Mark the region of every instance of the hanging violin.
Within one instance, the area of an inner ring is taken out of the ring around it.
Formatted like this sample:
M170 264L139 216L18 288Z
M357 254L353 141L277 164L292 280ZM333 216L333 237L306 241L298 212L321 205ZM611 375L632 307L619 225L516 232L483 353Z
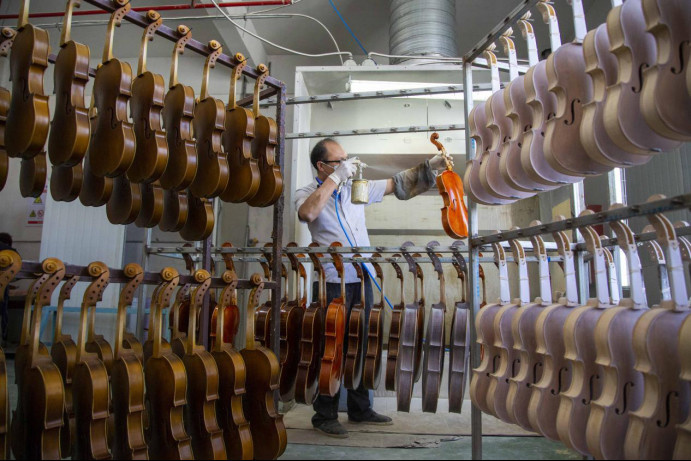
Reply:
M6 123L6 131L13 134L5 139L6 152L12 158L30 159L41 155L45 156L44 147L48 136L50 120L49 98L44 91L44 73L48 66L48 56L50 51L49 36L46 31L29 24L29 0L23 0L20 7L17 31L10 58L10 78L12 82L12 97Z
M319 377L321 356L324 344L324 312L326 304L326 285L324 270L320 260L324 256L320 253L309 252L309 256L313 263L314 269L318 274L318 295L305 311L303 318L300 345L300 359L297 372L295 398L298 403L311 404L315 401L318 395ZM320 245L313 241L309 247L316 247Z
M241 354L233 347L233 343L227 340L223 326L227 323L225 317L227 309L219 309L217 314L215 335L216 339L211 351L218 368L220 381L219 394L216 411L219 425L223 433L228 459L241 460L250 460L254 459L253 441L249 423L245 416L243 406L243 397L246 392L246 366ZM234 306L237 310L237 287L238 279L235 271L229 269L224 273L222 278L226 284L221 293L220 300L220 306Z
M468 237L468 217L467 208L464 201L464 191L462 179L453 171L453 166L443 145L437 141L439 137L438 133L433 133L429 139L443 155L446 163L446 170L437 176L436 181L440 194L444 200L444 206L442 209L442 221L443 227L448 236L455 239L463 239Z
M92 131L88 155L92 173L98 177L107 177L112 178L125 174L132 163L135 153L136 142L133 125L128 121L127 104L131 97L132 71L130 64L113 57L115 27L120 26L123 19L131 10L131 3L127 0L111 0L116 9L112 14L108 26L102 62L96 73L93 91L96 114L92 121Z
M188 220L189 213L187 189L194 179L197 171L197 154L192 129L195 104L195 96L193 88L180 84L178 77L179 56L184 53L186 45L192 38L191 30L187 26L181 25L177 28L178 39L172 57L169 90L165 97L162 114L169 152L167 165L160 179L161 186L166 190L164 197L164 209L162 218L159 224L160 229L167 232L179 232Z
M230 303L224 304L222 301L213 311L210 334L212 346L217 339L216 335L219 309L223 309L224 313L222 327L224 336L223 339L224 343L233 344L239 329L240 317L240 313L237 304L237 292L235 291ZM226 270L236 273L232 254L228 253L223 253L223 258L226 265ZM231 243L227 242L222 245L223 249L233 247Z
M247 372L246 393L243 400L245 414L249 420L253 440L262 442L255 443L254 450L255 459L276 459L284 453L287 445L287 436L283 418L276 410L274 403L274 392L279 389L279 363L272 350L256 345L254 326L255 312L263 286L263 280L259 274L254 274L250 279L253 286L248 298L246 332L246 347L241 352L246 365Z
M9 158L5 146L5 134L7 117L11 102L11 92L4 87L0 87L0 191L5 187L9 168ZM8 27L3 27L0 36L0 56L8 57L11 47L16 36L16 31Z
M282 195L283 189L283 179L280 166L276 164L276 149L278 145L278 127L275 120L260 114L259 92L269 74L269 69L264 64L260 64L256 69L260 75L255 82L254 95L254 138L251 144L252 155L258 162L261 177L259 187L256 194L246 202L251 206L264 207L274 205Z
M9 391L7 371L7 363L4 351L0 347L0 456L5 459L10 459L10 445L9 441L10 419L10 410ZM21 269L22 263L21 257L15 252L11 250L2 250L0 253L0 300L4 298L7 287Z
M385 382L386 391L396 391L397 385L396 371L400 345L400 339L402 328L402 314L406 304L405 301L404 278L402 271L396 260L402 256L399 254L394 254L390 260L393 267L400 282L400 303L394 306L392 312L387 351Z
M301 280L305 281L303 292L306 288L306 274L304 266L298 261L298 257L304 257L304 255L287 253L293 271L295 284L294 299L286 303L282 303L280 321L280 361L281 369L279 382L281 400L285 402L294 399L298 365L300 360L300 347L302 323L306 306L306 297L301 297ZM290 242L286 247L297 247L296 242Z
M449 349L449 380L448 384L449 404L449 412L461 414L464 397L469 363L470 326L466 296L467 285L466 281L467 273L467 264L458 247L460 242L454 242L453 265L456 270L461 287L461 300L455 304L452 322Z
M170 346L174 354L181 358L185 355L187 333L189 322L190 301L191 303L190 291L192 287L191 283L187 283L178 288L174 303L169 312L169 318L172 322ZM188 275L194 275L195 271L195 264L190 253L183 253L183 257Z
M242 77L242 73L247 64L246 58L239 53L234 56L236 66L232 72L229 103L227 107L223 143L229 164L230 174L230 179L227 187L220 197L224 201L237 203L248 201L255 196L259 188L261 177L257 160L253 157L251 148L255 132L255 114L250 110L237 105L237 81Z
M438 255L434 252L434 248L440 245L437 241L428 243L428 254L431 258L440 283L440 302L432 305L430 310L424 352L422 386L423 412L436 413L444 368L445 344L446 339L445 328L446 306L446 287L443 268Z
M369 314L369 320L367 328L368 333L362 379L364 387L367 389L374 390L378 388L381 377L382 366L383 344L386 304L384 273L381 267L378 263L372 262L376 275L380 282L381 294L380 302L374 304ZM378 253L373 253L372 258L381 258L382 256Z
M114 421L113 448L113 457L117 459L148 459L148 450L145 439L144 430L145 397L143 365L133 349L125 348L125 327L128 308L131 304L135 293L144 278L144 272L139 264L128 264L123 271L128 280L121 292L118 307L115 337L114 360L111 371L111 385Z
M319 389L320 395L327 395L333 397L339 391L343 374L343 356L346 314L346 298L344 270L342 256L334 251L330 251L334 266L339 276L341 284L341 290L340 297L333 299L328 306L326 313L326 320L324 332L325 341L319 380ZM343 246L338 242L334 242L329 247L336 248Z
M344 361L344 388L354 390L359 388L362 376L363 368L363 358L364 354L363 345L363 339L366 333L366 322L365 318L366 314L365 282L363 269L360 264L353 263L355 270L360 281L360 291L361 295L359 303L353 303L348 319L347 340ZM352 256L356 258L361 257L360 253Z

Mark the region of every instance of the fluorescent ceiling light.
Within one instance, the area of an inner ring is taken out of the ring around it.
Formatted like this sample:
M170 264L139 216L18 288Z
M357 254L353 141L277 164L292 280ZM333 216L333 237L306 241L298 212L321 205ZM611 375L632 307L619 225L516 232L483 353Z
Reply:
M402 82L396 81L350 80L350 93L358 93L380 91L411 90L430 88L445 86L453 86L457 84L443 83ZM407 96L399 96L403 98L431 99L446 100L464 100L464 93L461 91L454 93L427 95ZM492 91L475 91L473 94L473 99L479 101L483 101L488 99L492 95Z

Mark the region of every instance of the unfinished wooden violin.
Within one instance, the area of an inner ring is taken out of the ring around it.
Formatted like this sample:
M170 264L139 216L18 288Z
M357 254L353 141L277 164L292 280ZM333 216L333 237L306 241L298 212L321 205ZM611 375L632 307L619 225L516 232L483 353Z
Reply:
M532 393L532 387L541 379L544 367L542 356L537 353L537 332L535 327L537 319L546 307L553 305L550 277L549 262L545 245L543 239L539 236L531 237L534 252L538 261L539 279L539 296L534 302L525 304L514 312L511 328L513 339L513 347L520 357L511 366L520 365L517 373L509 376L509 388L506 403L509 419L528 431L534 430L529 420L528 409ZM542 224L538 221L532 221L530 226L538 226Z
M647 218L654 227L665 254L671 292L671 300L663 300L658 307L649 310L641 316L633 331L633 348L636 354L635 369L644 375L644 399L640 407L629 414L629 424L624 445L625 458L641 458L668 459L673 456L677 434L676 426L683 423L689 417L689 402L691 398L691 391L688 381L681 379L681 365L683 361L679 347L680 330L691 313L683 270L682 258L675 230L668 218L660 214L655 214ZM665 196L652 196L649 201L659 200Z
M467 209L464 200L464 194L463 183L461 179L455 172L444 147L438 140L439 136L438 133L432 133L430 140L444 156L446 163L446 170L437 176L436 181L440 194L444 200L444 206L442 209L442 222L445 232L451 237L457 239L462 239L468 237Z
M10 445L9 441L10 421L10 411L9 390L7 372L7 364L4 352L0 347L0 455L5 459L10 459ZM6 288L16 275L21 269L22 261L20 257L16 252L9 250L2 250L0 253L0 299L4 298Z
M328 306L326 313L326 320L324 333L325 341L319 380L319 390L321 395L335 396L339 392L343 370L344 341L346 316L346 300L344 266L341 255L333 251L329 251L341 281L341 292L340 297L333 299ZM336 248L343 246L338 242L334 242L329 247Z
M318 393L321 358L324 346L324 314L326 307L326 283L324 270L319 258L323 258L323 254L310 252L309 255L314 265L314 269L318 275L318 295L307 308L303 317L300 346L300 360L298 364L296 383L295 399L298 403L311 404L316 400ZM318 247L319 243L313 242L309 247Z
M434 252L434 248L439 246L439 242L434 241L427 244L428 254L432 260L434 268L437 273L440 286L440 303L433 304L430 309L424 351L422 385L422 404L423 412L436 413L444 367L446 333L445 328L446 306L446 287L443 268L438 255Z
M77 345L70 335L64 335L62 329L64 305L65 301L70 299L72 289L80 279L79 275L69 276L61 288L55 317L54 342L50 350L51 358L60 371L63 380L65 399L65 408L61 438L61 451L63 459L70 456L74 437L76 437L75 428L75 417L72 396L72 383L77 354Z
M387 391L395 391L397 387L396 371L400 345L400 337L402 329L402 316L405 305L404 277L401 269L396 260L402 256L399 254L394 254L390 260L393 267L400 282L400 303L395 305L392 311L387 350L387 355L385 381L385 387Z
M194 111L193 131L196 137L197 159L197 173L190 187L190 191L198 198L213 198L219 196L227 186L229 178L228 161L222 147L221 139L225 126L225 108L223 102L209 95L209 80L211 69L215 68L216 62L223 51L221 44L213 39L208 45L209 54L206 60L203 73L201 94Z
M250 280L254 286L249 294L247 312L246 348L241 351L247 370L247 392L244 397L244 406L245 414L249 419L253 440L262 442L254 444L254 459L276 459L284 453L287 445L287 436L283 418L276 410L274 403L274 392L279 389L279 364L277 358L271 350L257 345L254 339L254 315L263 286L263 280L259 274L254 274Z
M366 312L365 283L363 268L359 264L353 263L355 270L360 281L360 301L353 304L348 318L347 339L344 362L344 387L347 389L357 389L360 385L363 369L363 338L366 333ZM352 256L356 258L361 257L359 253Z
M102 300L103 293L109 282L110 274L108 267L100 262L93 262L88 267L88 272L92 280L84 295L80 313L80 326L77 345L77 356L73 379L73 400L76 422L76 437L72 455L76 459L112 459L108 444L108 421L110 413L110 404L109 375L105 363L94 353L87 352L86 346L89 327L89 313L94 311L97 303Z
M5 146L5 138L6 122L11 100L11 92L4 87L0 87L0 191L5 187L9 168L9 158ZM14 30L8 27L3 27L0 36L0 56L6 57L9 56L10 50L16 34Z
M235 58L235 66L232 72L229 102L226 111L225 130L223 134L223 143L229 164L230 178L228 185L220 197L224 201L236 203L245 202L253 198L256 194L259 188L261 178L258 164L252 153L252 144L255 133L255 114L251 110L237 105L237 82L242 76L243 70L247 65L246 57L240 53L236 53Z
M262 63L256 68L260 76L256 79L254 91L254 137L251 143L252 156L257 160L261 177L259 187L256 194L246 202L251 206L264 207L274 205L283 194L283 179L280 167L276 162L276 150L278 146L278 127L275 120L260 113L259 94L262 87L269 74L269 68Z
M255 340L265 347L271 349L272 339L272 310L273 306L272 297L272 291L269 291L269 298L262 306L258 308L255 314ZM270 279L271 275L272 253L270 249L273 245L271 242L264 245L264 254L267 261L259 263L262 267L266 278ZM288 302L287 296L288 288L288 275L286 266L281 264L282 271L281 280L283 287L282 293L285 293L281 302L281 307L283 310L283 305Z
M133 125L128 121L127 104L131 97L132 71L130 64L113 57L115 27L120 26L122 21L131 8L131 3L127 0L111 0L116 9L112 14L108 26L102 62L96 73L93 91L97 113L92 120L92 131L88 155L92 173L98 177L115 177L125 174L132 163L135 153L135 135Z
M83 176L81 188L79 195L80 202L85 206L99 207L107 204L113 192L113 178L99 177L94 174L91 168L91 162L88 154L84 159L83 168ZM59 168L54 174L62 171ZM90 118L93 122L95 115ZM69 172L64 173L68 174Z
M142 267L137 264L129 264L122 270L128 281L123 287L119 298L115 336L114 360L111 372L112 405L114 418L113 455L116 459L148 459L148 450L144 433L145 402L144 375L143 365L135 350L125 347L125 327L128 308L131 304L137 289L143 280L144 274Z
M536 353L539 361L543 362L543 371L542 378L533 386L528 411L529 422L533 430L553 440L560 440L556 428L556 423L560 402L560 394L569 387L572 379L570 369L566 364L563 328L567 318L579 304L574 261L574 255L571 249L571 241L565 232L557 232L552 234L556 243L559 254L564 258L563 267L565 276L566 296L557 303L546 308L540 314L535 322L536 340ZM560 216L556 220L566 219Z
M150 458L155 459L194 459L190 438L185 429L183 410L187 403L187 380L186 371L182 360L162 344L162 306L168 305L179 280L179 275L175 269L169 267L161 270L162 283L156 301L152 300L152 306L150 331L153 335L152 342L153 350L144 367L147 405L149 420L149 434L148 443Z
M228 309L219 309L216 326L216 338L211 353L218 368L220 383L216 411L218 422L223 434L228 459L249 460L254 459L253 441L249 423L245 416L243 406L243 397L246 392L246 366L241 354L233 347L233 343L228 340L224 332L225 316ZM237 285L238 279L235 271L229 269L224 272L223 279L226 284L221 293L219 300L221 306L237 306Z
M179 232L188 220L189 214L188 196L187 189L194 179L197 169L197 156L195 143L192 131L192 126L195 104L195 96L193 88L180 83L178 77L179 58L184 52L186 45L193 38L189 27L180 24L176 31L179 37L172 55L169 90L165 97L162 115L168 146L168 161L160 180L161 185L165 190L163 215L159 224L160 229L167 232Z
M646 292L642 274L642 269L633 232L624 221L616 221L609 224L616 234L619 246L626 255L630 282L630 297L622 301L620 305L609 309L602 315L595 328L596 360L604 372L601 396L592 402L586 430L586 440L589 452L599 459L608 459L623 458L624 454L623 444L628 426L630 412L639 408L644 396L643 375L634 369L635 355L632 345L634 328L641 316L648 310ZM614 204L609 209L620 208L624 205Z
M367 340L362 379L363 384L366 389L374 390L378 388L381 379L384 331L385 319L385 312L387 308L387 301L385 293L385 287L384 274L381 267L378 263L372 262L376 275L379 280L381 297L379 302L374 304L369 314L369 320L367 328ZM378 253L373 253L372 258L381 258L382 256Z
M499 364L500 352L495 345L495 337L494 320L501 309L510 304L510 296L508 282L508 270L504 248L499 244L492 244L499 271L499 299L497 303L487 305L479 311L475 319L477 334L477 342L483 349L482 361L479 367L473 369L470 387L470 396L473 403L485 413L492 414L491 408L487 401L491 397L488 392L492 379L491 375L497 371Z
M10 79L12 83L12 96L6 123L6 131L13 134L5 139L6 153L12 158L31 159L38 156L45 156L44 147L48 136L50 119L49 99L44 90L44 73L48 66L48 55L50 51L49 36L46 31L29 24L29 0L21 1L17 32L10 57Z
M460 242L454 242L453 265L457 273L461 289L460 301L455 303L451 327L449 349L449 380L448 384L449 404L449 412L460 413L462 409L468 372L470 348L470 324L468 314L468 306L466 298L467 288L467 264L460 251Z
M180 231L180 236L187 241L201 241L205 240L212 234L215 222L213 207L212 203L209 199L199 198L195 196L191 192L187 194L188 203L188 218L185 224Z
M301 280L305 281L302 292L306 291L306 274L304 266L298 261L297 257L304 257L304 255L287 253L293 271L295 284L294 299L281 305L280 326L280 364L281 368L279 381L280 391L280 397L282 401L289 401L294 399L298 365L300 360L300 350L302 323L306 306L306 293L301 294ZM291 247L298 246L294 241L286 246Z
M216 415L216 407L219 397L219 374L217 365L212 355L201 346L196 345L197 323L197 313L202 306L205 296L211 285L211 274L205 270L197 270L194 275L195 282L198 284L191 293L188 328L185 349L185 354L182 359L187 375L187 405L185 409L187 431L191 437L193 453L196 459L226 459L226 453L222 430L219 427Z
M50 303L53 292L65 276L65 266L60 260L49 258L43 261L41 275L33 284L27 296L21 342L15 354L15 376L18 392L17 406L12 421L10 437L13 453L16 459L60 459L60 438L64 412L64 392L61 375L56 365L52 361L45 346L40 342L40 328L42 308ZM31 316L31 305L35 310Z

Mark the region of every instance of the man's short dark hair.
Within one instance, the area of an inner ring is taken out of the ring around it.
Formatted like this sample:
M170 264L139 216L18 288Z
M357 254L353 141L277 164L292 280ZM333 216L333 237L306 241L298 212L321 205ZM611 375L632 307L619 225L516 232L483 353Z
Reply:
M0 233L0 242L1 242L11 247L13 243L13 241L11 235L7 233Z
M324 138L317 143L312 150L310 156L310 160L315 170L318 170L317 164L321 161L325 160L327 153L327 143L338 143L332 138Z

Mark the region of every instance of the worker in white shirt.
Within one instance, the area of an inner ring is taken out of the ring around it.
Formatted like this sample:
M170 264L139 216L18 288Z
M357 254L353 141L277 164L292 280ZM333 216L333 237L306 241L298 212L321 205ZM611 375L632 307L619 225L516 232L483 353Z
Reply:
M307 224L314 242L327 246L334 242L339 242L345 246L369 246L370 242L365 220L365 205L351 203L351 178L357 168L340 144L333 139L327 138L318 142L311 152L310 161L317 173L314 181L296 192L295 204L299 219ZM381 202L385 195L394 194L398 199L407 200L428 190L435 185L436 171L446 169L446 163L442 155L438 154L418 166L401 172L388 179L369 182L369 205ZM338 421L338 405L340 394L333 397L319 396L314 405L315 414L311 420L314 428L332 437L347 438L349 433ZM348 390L348 418L351 423L382 425L392 425L391 419L375 412L371 407L368 390L361 384L357 390ZM360 281L353 266L348 264L345 269L347 317L349 316L352 306L361 302ZM327 287L327 303L340 295L340 279L333 264L325 264ZM365 268L365 303L367 319L373 304L373 292L370 280L371 268Z

